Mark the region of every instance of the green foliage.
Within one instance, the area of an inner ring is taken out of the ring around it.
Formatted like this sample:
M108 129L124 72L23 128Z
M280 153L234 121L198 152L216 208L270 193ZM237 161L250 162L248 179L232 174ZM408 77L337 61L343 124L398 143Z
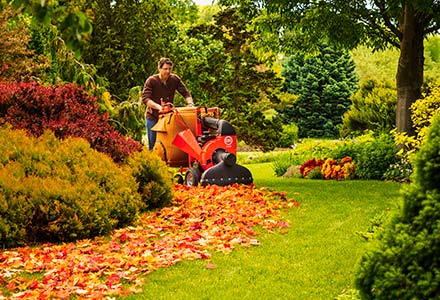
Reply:
M306 139L301 143L297 144L293 150L284 152L274 160L273 166L278 176L284 174L290 165L300 166L305 162L312 159L324 159L331 158L339 161L345 157L351 157L356 169L356 177L360 179L383 179L385 173L389 170L390 166L397 163L397 149L391 135L383 134L376 136L370 134L362 136L352 140L344 140L340 141L328 140L316 140Z
M391 164L395 163L397 150L392 139L389 135L382 135L373 141L364 143L360 145L357 145L358 155L353 157L356 168L356 174L359 178L366 179L383 179L383 176Z
M381 134L376 136L369 134L367 134L356 139L348 143L341 144L330 152L330 157L338 159L348 156L352 158L356 168L356 176L361 179L382 179L385 173L391 165L397 163L397 154L398 150L394 143L393 137L388 134Z
M298 139L298 128L295 124L291 123L292 124L283 125L282 128L283 129L279 136L279 139L277 145L279 147L289 147L293 145Z
M343 123L339 134L343 137L350 135L354 136L363 134L364 132L368 131L389 133L395 126L395 122L397 95L395 89L388 83L381 83L372 79L364 82L361 86L359 91L351 97L352 104L347 112L343 115L342 120Z
M416 135L414 136L410 136L405 133L394 133L395 143L397 145L401 148L398 153L399 161L391 166L389 170L384 176L388 179L394 179L402 181L409 181L409 176L412 172L411 157L417 152L425 138L428 129L433 119L438 113L440 110L440 87L434 87L427 96L418 100L411 105L411 117Z
M440 130L440 117L435 117L427 137L415 159L415 171L412 182L406 190L403 196L403 207L400 213L395 216L372 249L365 253L359 265L356 280L356 284L364 299L437 299L440 295L440 261L438 257L440 250L439 236L440 232Z
M234 7L219 11L214 17L213 22L196 26L188 30L188 35L193 36L182 41L189 47L180 47L179 54L182 60L190 62L187 67L183 66L184 73L192 79L188 84L189 88L194 88L193 93L197 104L203 103L207 106L216 106L222 108L222 118L229 121L236 129L238 138L251 146L257 146L265 151L273 149L276 145L281 131L281 123L276 117L272 118L266 117L266 111L279 101L275 95L281 85L281 78L272 70L268 68L269 58L259 56L253 51L252 44L258 37L258 33L247 25L252 20L249 16ZM199 83L198 89L195 83ZM179 45L183 45L180 40Z
M272 168L274 171L276 176L281 176L285 174L287 172L288 168L292 166L292 155L290 152L289 154L281 155L272 163Z
M269 151L274 149L278 145L282 124L279 118L274 118L270 119L266 118L262 112L258 110L244 109L248 112L240 117L228 114L224 117L231 121L236 127L238 137L244 141L249 145L258 146L263 151ZM252 123L252 127L248 125Z
M127 165L130 167L132 175L136 180L139 186L137 191L141 196L143 202L149 209L162 207L170 204L173 198L172 189L172 175L168 170L168 168L164 162L155 154L149 151L146 148L141 152L134 153L130 158Z
M137 191L138 185L128 169L120 168L107 156L92 149L84 139L70 138L60 141L48 130L40 138L28 137L24 131L18 131L7 128L0 128L0 151L3 155L0 162L0 244L4 246L16 246L26 242L61 241L68 241L108 234L112 229L129 225L135 218L138 211L146 207Z
M174 49L170 49L170 45L177 35L177 23L172 21L173 16L169 1L162 0L154 1L121 1L93 0L84 4L83 9L89 9L93 16L91 20L94 29L90 39L84 50L83 57L85 63L95 65L98 74L108 80L110 93L122 102L128 95L128 91L135 86L143 86L146 78L157 71L157 62L161 56L169 56L173 58Z
M120 132L125 136L130 137L139 142L143 142L145 137L146 130L145 123L145 114L146 106L142 103L141 98L141 93L142 87L138 86L133 88L129 91L129 95L127 100L119 103L112 109L111 114L111 121L113 121L112 125Z
M248 164L259 163L272 162L276 160L281 156L290 155L288 154L292 152L290 151L274 151L268 152L255 151L251 152L237 152L237 161L241 164Z
M65 41L69 49L75 51L77 57L80 57L85 38L92 32L92 26L88 18L76 1L66 2L61 4L57 1L52 1L46 4L46 1L30 0L7 0L6 3L11 3L17 9L23 9L24 13L31 16L34 24L39 25L55 24L61 34L61 38Z
M43 73L34 74L42 82L54 85L61 83L73 83L84 88L89 93L96 96L101 99L102 95L106 90L109 84L106 78L98 75L96 67L92 64L88 64L81 60L75 57L75 52L71 50L59 36L59 32L57 28L47 24L35 24L31 23L30 27L30 31L32 39L28 45L29 48L35 51L35 53L47 59L50 63Z
M330 157L330 154L335 147L340 143L340 141L320 140L305 139L297 144L295 144L293 150L283 152L274 159L272 167L274 169L277 176L280 176L286 173L290 166L301 166L305 162L311 159L316 158L325 158Z
M299 137L335 137L339 136L339 129L341 125L341 117L349 108L351 104L349 98L353 92L357 89L358 80L356 76L354 63L347 52L333 50L329 47L322 46L318 55L312 57L308 57L303 54L298 54L291 57L284 64L283 74L286 78L283 89L287 92L298 96L298 99L289 107L278 109L286 123L295 122L299 129Z

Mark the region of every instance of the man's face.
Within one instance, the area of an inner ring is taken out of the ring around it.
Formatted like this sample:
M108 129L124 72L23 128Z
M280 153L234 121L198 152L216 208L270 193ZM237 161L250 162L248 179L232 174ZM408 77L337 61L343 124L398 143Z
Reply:
M159 71L161 79L166 80L170 75L172 70L172 66L168 64L164 64L161 68L159 66Z

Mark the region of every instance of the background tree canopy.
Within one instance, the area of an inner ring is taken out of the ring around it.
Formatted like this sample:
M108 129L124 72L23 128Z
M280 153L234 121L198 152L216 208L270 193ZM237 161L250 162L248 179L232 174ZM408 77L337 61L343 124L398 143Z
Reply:
M36 0L0 0L1 15L16 7L15 17L10 14L2 19L2 43L17 41L14 51L0 50L1 78L6 79L25 80L36 79L44 83L76 83L97 97L102 109L110 113L111 121L121 132L141 141L144 133L143 118L144 107L139 98L139 92L148 76L156 72L157 60L162 56L169 56L175 63L174 71L183 78L198 105L221 107L223 116L236 127L239 139L264 150L270 150L277 146L283 131L280 120L300 125L300 136L337 136L342 122L341 117L350 107L349 97L357 88L352 64L342 48L352 49L360 45L380 50L391 46L399 50L382 63L376 64L377 68L398 69L396 81L389 77L395 75L382 70L386 80L397 84L396 124L400 131L412 131L408 108L411 103L422 95L423 65L429 81L434 81L438 74L439 44L434 38L424 51L423 38L438 30L439 4L435 1L403 1L401 6L392 1L375 1L369 5L364 1L275 1L219 0L220 5L197 7L191 0L153 1L118 0L112 1L94 0L44 3ZM293 55L290 62L302 67L301 73L297 73L286 63L282 74L280 53ZM355 61L359 63L362 50L355 50ZM23 40L7 38L15 35L22 36ZM177 105L184 105L182 99L176 98ZM356 70L363 80L365 73L360 73L357 65ZM279 93L284 81L284 93ZM363 106L362 99L358 100L359 107ZM375 76L380 72L371 72Z
M273 38L261 41L272 49L276 44L281 51L291 52L295 50L315 49L320 42L327 42L336 47L353 49L359 45L365 45L375 50L382 50L390 47L394 47L400 50L400 54L396 77L397 97L396 122L397 131L415 134L411 123L409 107L416 100L421 97L421 89L423 81L424 53L424 39L431 34L437 33L440 28L440 2L433 0L410 1L389 1L385 0L371 1L360 0L352 1L342 1L338 0L328 1L297 1L285 0L275 1L265 0L261 1L243 0L220 0L221 3L248 6L251 11L258 9L261 13L255 20L261 29L271 33Z

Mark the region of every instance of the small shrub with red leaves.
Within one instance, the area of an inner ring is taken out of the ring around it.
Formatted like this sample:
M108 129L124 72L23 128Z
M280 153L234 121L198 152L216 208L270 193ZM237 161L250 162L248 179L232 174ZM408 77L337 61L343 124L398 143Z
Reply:
M134 152L142 150L142 145L130 138L124 137L109 124L108 114L99 112L99 107L94 96L89 95L80 87L71 84L56 86L45 86L35 82L0 82L0 124L9 123L16 129L24 129L31 135L38 137L43 134L44 130L48 129L54 132L57 138L64 139L68 137L80 137L88 141L93 149L109 155L116 163L125 162L129 155Z

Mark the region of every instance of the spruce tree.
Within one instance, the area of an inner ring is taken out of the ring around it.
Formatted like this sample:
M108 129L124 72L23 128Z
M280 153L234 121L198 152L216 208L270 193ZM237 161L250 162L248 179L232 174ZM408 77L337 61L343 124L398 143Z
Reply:
M282 116L285 123L295 123L299 128L299 137L338 137L340 128L342 123L342 115L349 109L351 102L348 98L358 89L358 78L355 72L355 64L348 52L344 51L337 51L327 46L321 46L319 55L313 56L307 56L304 54L299 54L289 57L283 66L283 75L285 79L283 91L298 96L297 101L286 107L283 107L277 110Z

